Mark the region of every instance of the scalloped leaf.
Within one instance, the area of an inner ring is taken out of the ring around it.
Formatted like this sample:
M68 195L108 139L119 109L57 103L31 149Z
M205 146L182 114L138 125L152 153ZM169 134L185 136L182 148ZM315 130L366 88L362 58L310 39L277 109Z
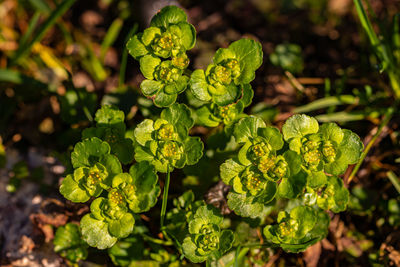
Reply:
M104 249L112 247L116 242L118 238L111 236L108 230L108 225L106 222L95 219L92 214L87 214L81 219L80 226L83 240L85 240L90 246L95 247L99 249Z
M319 129L318 121L316 119L306 115L302 114L298 114L291 116L285 123L282 128L282 130L283 136L286 141L290 140L292 138L300 138L305 136L309 134L317 133Z
M88 254L88 249L87 251L88 245L81 238L79 227L78 225L71 223L67 223L66 225L58 228L55 234L53 242L54 246L54 251L67 259L72 263L76 263L87 258Z
M263 120L260 118L254 116L250 116L240 119L239 122L235 125L234 132L234 136L237 143L244 143L248 140L250 139L258 136L258 132L259 128L265 128L266 126Z
M94 137L89 139L84 140L76 144L72 153L71 154L71 161L74 168L84 167L88 167L92 166L99 161L101 157L105 155L110 153L110 147L107 142L101 140L98 138Z

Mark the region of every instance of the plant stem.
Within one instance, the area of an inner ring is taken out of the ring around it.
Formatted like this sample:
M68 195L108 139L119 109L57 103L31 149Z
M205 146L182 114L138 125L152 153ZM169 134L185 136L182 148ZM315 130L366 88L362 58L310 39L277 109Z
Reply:
M164 187L163 196L162 206L161 213L161 218L160 225L162 229L164 225L164 223L165 215L167 206L167 202L169 186L170 182L170 176L169 165L167 168L167 176Z
M364 150L361 155L360 159L352 171L349 177L348 178L347 183L350 183L359 169L365 158L381 133L384 128L388 123L392 117L395 110L392 106L387 111L377 131L371 140L366 146Z
M400 181L399 179L394 172L390 171L389 172L388 170L387 175L389 179L392 183L395 188L398 192L400 195Z
M211 262L208 258L206 261L206 267L211 267Z
M142 234L143 239L150 242L161 245L168 246L172 246L173 244L173 242L168 240L168 241L163 240L155 238L152 237L145 234Z

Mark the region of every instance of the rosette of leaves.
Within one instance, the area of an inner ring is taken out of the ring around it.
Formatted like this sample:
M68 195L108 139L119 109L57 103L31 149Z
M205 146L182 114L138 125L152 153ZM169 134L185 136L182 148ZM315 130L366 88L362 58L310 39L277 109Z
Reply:
M243 86L250 83L255 77L255 71L259 68L262 63L262 49L260 43L249 39L241 39L230 44L228 48L220 48L215 54L213 58L213 63L209 65L205 71L200 69L196 70L192 73L189 81L191 90L194 96L198 99L202 101L215 103L219 106L224 106L235 103L242 97L244 89Z
M317 188L326 184L327 180L325 173L333 175L340 175L344 173L349 165L357 163L361 155L363 149L363 145L359 137L351 131L346 129L342 129L334 123L323 123L320 128L317 120L306 115L294 115L287 120L283 126L282 131L284 138L289 144L290 150L294 151L301 155L302 159L302 167L308 173L307 184L313 188Z
M88 249L87 251L88 246L86 242L80 238L81 237L78 224L69 223L64 226L58 227L53 241L54 247L54 251L64 257L72 263L76 263L87 258L88 254Z
M276 225L267 225L264 229L264 234L269 242L273 243L278 245L288 252L292 252L296 253L304 250L308 247L323 239L328 234L329 216L321 210L317 210L306 206L297 206L289 212L283 211L279 212Z
M224 253L230 249L234 241L234 233L230 230L221 230L220 228L223 218L215 207L209 205L199 206L192 218L188 222L188 227L189 235L184 239L182 247L183 249L183 253L187 259L195 263L216 260L220 258Z
M71 161L74 168L73 174L67 175L60 187L60 191L63 196L73 202L86 202L92 197L98 197L104 189L107 190L111 187L112 180L117 174L122 172L121 164L117 157L110 154L110 147L108 143L96 137L86 139L76 144L72 153L71 154Z
M193 125L193 120L191 116L191 112L187 106L183 104L176 103L161 112L160 118L154 121L149 119L145 120L136 127L134 134L136 140L138 144L135 149L135 158L137 162L148 161L154 165L157 171L165 173L169 171L172 172L174 168L182 168L186 165L192 165L197 163L202 156L203 144L199 137L192 137L188 135L188 131Z
M343 180L336 176L328 176L326 185L320 188L315 190L309 187L307 189L304 195L304 199L306 204L311 206L317 204L317 206L324 210L330 210L333 212L338 213L346 210L349 198L349 194L348 190L344 186Z
M197 119L199 124L210 127L217 127L220 123L224 123L227 129L232 130L232 127L229 127L241 118L247 115L243 114L244 108L250 105L254 94L250 84L244 84L243 87L243 94L241 99L235 103L225 106L219 106L214 103L209 103L202 106L196 110Z
M168 6L163 8L160 12L153 17L149 28L145 29L143 33L139 33L130 39L127 44L127 48L129 52L134 58L140 62L140 69L146 79L140 85L142 91L144 95L153 99L155 105L161 107L169 106L175 102L178 94L182 92L186 89L189 78L183 73L190 62L185 52L193 48L196 38L196 33L194 27L187 22L187 17L183 10L175 6Z
M115 155L124 164L128 164L133 160L134 150L133 143L131 139L125 138L126 126L124 122L125 116L124 112L112 106L104 105L96 112L95 119L96 123L96 127L85 128L82 133L82 139L97 137L106 142L110 145L110 153Z
M84 216L81 221L81 227L83 238L90 246L94 246L100 249L109 248L120 238L126 238L133 230L135 221L133 214L147 211L156 204L160 191L158 180L154 167L147 162L141 162L132 166L129 173L121 173L115 176L112 181L112 188L109 190L107 198L100 197L94 200L90 207L91 213Z
M228 205L232 209L239 215L246 217L256 217L263 211L264 205L273 200L277 191L277 180L286 179L298 173L300 169L299 165L300 159L294 151L287 151L282 154L277 152L283 148L283 140L279 130L273 127L267 127L263 121L257 117L250 116L242 119L235 125L234 130L235 141L243 145L239 151L237 158L229 159L221 165L220 170L222 180L227 184L232 186L232 190L228 195Z

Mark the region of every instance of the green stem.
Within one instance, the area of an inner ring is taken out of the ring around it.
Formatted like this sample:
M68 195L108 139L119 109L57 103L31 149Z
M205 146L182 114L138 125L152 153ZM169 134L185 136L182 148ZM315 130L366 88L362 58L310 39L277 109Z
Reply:
M122 55L120 67L119 78L119 87L121 87L124 85L125 81L126 68L127 64L128 55L128 51L125 47L122 54ZM126 38L124 43L126 44L131 37L137 32L138 28L138 23L135 23L133 27L128 34Z
M165 214L166 214L167 203L168 193L170 181L170 176L169 165L167 168L167 176L164 187L163 196L162 204L161 215L161 221L160 223L162 229L164 225Z
M364 160L366 156L369 152L370 150L373 146L377 139L380 135L385 126L388 124L392 117L395 110L392 106L387 111L376 133L371 140L367 145L361 155L360 159L352 171L346 183L350 183L356 174Z
M400 195L400 181L399 179L394 172L390 171L386 173L388 174L387 175L389 179L392 183L395 188L398 192Z
M208 258L206 261L206 267L211 267L211 262Z
M142 234L143 239L146 241L147 241L157 244L167 246L172 246L173 244L173 242L168 240L168 241L163 240L155 238L152 237L145 234Z

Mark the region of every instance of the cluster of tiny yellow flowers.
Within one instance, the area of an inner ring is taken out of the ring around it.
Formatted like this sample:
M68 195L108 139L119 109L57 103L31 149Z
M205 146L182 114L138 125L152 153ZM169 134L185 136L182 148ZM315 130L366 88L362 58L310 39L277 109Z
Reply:
M258 190L259 189L261 184L262 184L262 181L258 178L254 176L250 176L247 180L247 188L254 190Z
M216 80L224 84L229 84L231 81L231 72L226 68L222 66L217 66L215 70Z
M174 143L169 143L165 144L162 150L162 154L166 157L171 157L176 155L177 153L177 145Z
M99 173L100 172L95 171L91 171L89 174L90 182L91 185L95 185L101 182L102 179Z
M321 153L317 150L310 150L312 151L305 152L304 155L304 159L308 164L313 165L318 165L319 161L320 163Z
M260 158L264 156L268 153L268 150L265 145L259 144L255 144L257 145L254 145L252 149L254 154L258 157Z
M203 239L201 240L200 244L203 250L213 250L217 249L219 240L218 236L216 234L210 233L212 234L208 234L204 235Z
M282 222L279 224L279 228L280 232L283 236L288 236L295 231L299 230L298 229L298 222L292 219L291 218L289 222Z
M165 50L171 50L174 44L172 38L169 34L164 34L163 36L154 40L157 45L161 48Z
M172 139L174 136L174 129L173 131L172 127L164 127L159 130L159 135L160 139Z
M333 145L330 141L326 141L323 146L322 148L322 152L323 154L327 159L330 162L334 161L335 157L336 157L336 153L335 149Z
M258 167L261 172L265 173L269 171L275 164L275 158L273 157L263 157L260 161Z
M238 65L238 61L236 59L232 59L230 60L226 63L226 67L231 68L229 69L233 69Z
M219 107L219 113L222 118L225 118L229 117L229 116L231 112L231 110L229 106L222 106L224 107Z
M187 66L189 63L189 59L187 57L183 56L179 56L177 57L173 57L172 60L172 64L177 67L182 69L187 67Z
M115 191L113 192L111 192L110 197L109 196L111 202L112 202L118 205L122 204L124 201L124 197L119 192Z

